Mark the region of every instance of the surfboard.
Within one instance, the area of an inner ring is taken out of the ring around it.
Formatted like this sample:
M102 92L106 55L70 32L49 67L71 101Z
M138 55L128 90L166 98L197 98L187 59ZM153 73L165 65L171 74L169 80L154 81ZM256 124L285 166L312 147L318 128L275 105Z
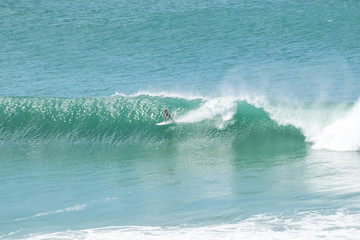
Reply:
M163 125L168 125L175 124L175 122L173 121L169 121L165 122L157 123L156 125L160 126Z

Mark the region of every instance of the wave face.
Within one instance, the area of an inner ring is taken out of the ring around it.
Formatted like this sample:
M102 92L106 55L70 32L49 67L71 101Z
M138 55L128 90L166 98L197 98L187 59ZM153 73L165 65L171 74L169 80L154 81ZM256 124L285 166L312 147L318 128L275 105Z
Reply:
M346 151L354 151L359 150L359 128L357 124L360 112L359 103L353 104L349 103L337 104L325 103L321 104L309 103L281 102L262 98L248 97L188 98L172 95L168 97L160 94L140 94L128 96L118 94L113 96L100 98L54 98L4 97L0 98L0 141L4 143L18 143L23 144L49 142L55 141L73 144L78 143L92 143L108 145L149 144L160 143L171 140L173 142L194 141L204 139L211 139L225 142L239 148L252 146L279 147L283 148L294 147L303 147L306 141L312 143L313 148ZM161 115L164 108L168 108L177 125L157 126L155 124L162 121Z

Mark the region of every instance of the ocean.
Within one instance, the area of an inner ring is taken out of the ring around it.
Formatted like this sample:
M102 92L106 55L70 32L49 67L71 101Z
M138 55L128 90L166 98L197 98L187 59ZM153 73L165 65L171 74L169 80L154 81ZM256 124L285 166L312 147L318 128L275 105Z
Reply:
M277 239L358 239L360 232L360 3L356 0L340 1L331 0L297 1L286 0L192 1L60 0L18 1L2 0L0 7L0 239ZM174 120L174 124L157 126L166 107Z

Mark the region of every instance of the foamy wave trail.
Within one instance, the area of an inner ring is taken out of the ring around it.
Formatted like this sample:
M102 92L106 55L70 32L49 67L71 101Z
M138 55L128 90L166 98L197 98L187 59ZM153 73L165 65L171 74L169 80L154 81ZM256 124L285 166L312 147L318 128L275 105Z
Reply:
M117 94L113 96L100 98L90 98L0 97L0 140L2 144L11 143L26 143L63 142L67 144L88 143L119 145L128 144L154 144L166 141L179 142L208 139L225 142L235 148L257 147L286 149L291 148L297 149L304 147L305 141L312 143L314 148L342 151L358 151L360 146L359 119L360 110L359 103L343 103L339 104L329 103L311 103L287 102L257 97L245 96L212 98L192 97L183 97L179 95L151 94L142 93L129 96ZM176 125L159 127L154 124L163 121L161 117L163 108L168 108L176 121ZM201 142L206 145L206 140Z
M176 240L189 239L203 240L214 239L239 239L270 240L307 239L311 240L316 239L327 239L331 240L344 239L357 239L360 233L359 229L354 223L359 222L360 218L359 214L350 214L340 210L334 213L309 212L297 213L290 217L278 216L267 214L256 215L238 222L209 226L193 227L189 226L181 227L165 227L143 226L119 226L71 231L58 232L46 234L33 235L23 239L41 240L46 239L61 239L65 240L70 239L106 239L110 240L115 239L142 239L147 240L172 239Z
M31 216L19 218L18 219L10 220L6 222L0 222L0 224L3 223L13 222L17 222L34 218L41 217L49 215L58 214L66 212L79 211L84 210L86 206L86 204L84 204L78 205L80 204L73 206L65 208L66 209L60 209L52 211L46 212L37 213L37 214Z

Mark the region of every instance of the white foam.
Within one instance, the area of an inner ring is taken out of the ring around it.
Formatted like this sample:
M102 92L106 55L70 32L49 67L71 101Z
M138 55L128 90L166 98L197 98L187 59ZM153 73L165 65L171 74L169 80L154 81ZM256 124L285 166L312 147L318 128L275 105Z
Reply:
M234 97L230 95L226 97L220 97L208 99L204 98L204 103L197 109L190 111L183 115L178 117L177 122L185 122L190 123L199 122L208 119L212 119L217 116L221 117L221 121L217 123L217 128L222 129L227 121L230 121L236 113L237 109L237 103L240 101L244 101L256 107L260 108L265 105L266 98L262 96L258 96L242 95Z
M305 239L309 240L316 239L326 239L330 240L335 239L357 239L360 234L360 214L350 214L343 210L339 210L333 213L310 212L296 213L290 216L277 216L269 214L261 214L233 223L195 227L184 226L178 227L142 226L117 226L101 228L95 228L76 231L66 231L47 234L33 235L26 238L35 240L48 239L115 239L140 239L145 240L166 239L180 240L195 239L199 240L218 239L225 239L270 240L275 239L279 240L298 239Z
M60 209L52 211L47 212L43 212L27 217L20 218L7 222L16 222L33 218L35 218L49 215L62 213L66 212L79 211L84 210L86 206L86 204L80 204L82 205L77 204L79 205L73 205L75 206L68 207L64 209Z
M70 207L64 208L66 209L61 209L53 211L45 212L37 214L31 217L37 217L44 216L48 215L61 213L65 212L80 211L85 209L86 205L87 204L83 204L81 205L77 205Z
M16 231L12 232L11 232L5 235L0 235L0 239L4 239L3 238L12 236L21 232L22 230L23 232L23 228L20 229Z
M314 146L312 147L315 149L326 149L338 151L355 151L360 150L360 101L358 101L351 110L347 113L341 118L333 123L325 127L321 133L316 137Z
M207 119L211 119L218 115L222 118L222 121L227 121L231 119L236 112L236 99L230 98L216 98L205 101L198 109L187 112L186 114L180 117L178 117L177 122L190 122L190 123L203 121L203 120Z
M313 143L313 149L323 149L337 151L356 151L360 150L360 101L358 101L350 110L343 104L339 104L328 107L324 104L316 103L306 106L306 104L297 102L285 102L280 105L267 102L263 102L259 105L263 107L266 112L268 112L270 117L281 125L290 125L294 126L302 131L307 141Z

